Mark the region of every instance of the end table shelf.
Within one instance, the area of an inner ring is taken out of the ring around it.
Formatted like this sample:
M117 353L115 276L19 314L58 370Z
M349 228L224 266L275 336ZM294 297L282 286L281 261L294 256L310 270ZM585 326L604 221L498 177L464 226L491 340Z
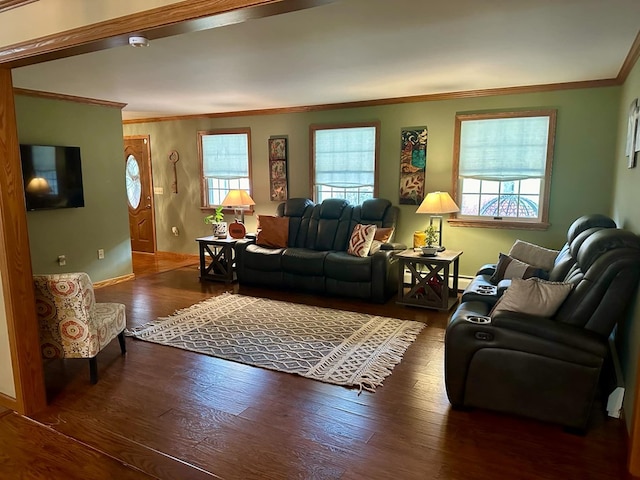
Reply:
M230 238L217 238L213 236L208 236L195 239L199 244L200 270L200 279L223 281L230 283L236 280L235 263L235 245L238 239ZM209 257L209 262L206 261L207 253Z
M439 310L448 310L458 302L458 282L459 258L463 252L459 251L446 250L434 256L424 256L419 252L409 249L396 254L399 266L398 304L431 308ZM409 279L405 282L405 269L409 274ZM450 276L452 281L451 289L449 285ZM451 265L453 265L453 272L451 272Z

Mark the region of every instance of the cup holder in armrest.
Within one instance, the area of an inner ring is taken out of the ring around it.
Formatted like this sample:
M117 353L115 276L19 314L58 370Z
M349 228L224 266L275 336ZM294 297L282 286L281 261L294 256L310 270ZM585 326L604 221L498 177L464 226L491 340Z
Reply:
M475 315L470 315L465 318L468 322L479 324L490 324L491 322L491 317L487 316Z

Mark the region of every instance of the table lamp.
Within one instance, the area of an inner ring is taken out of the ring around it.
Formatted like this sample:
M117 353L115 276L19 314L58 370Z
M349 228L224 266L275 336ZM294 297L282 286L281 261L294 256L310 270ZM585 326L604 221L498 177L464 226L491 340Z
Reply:
M223 206L233 208L235 217L234 222L230 225L228 230L231 237L236 239L245 237L246 229L244 225L244 207L255 205L254 201L246 191L247 190L237 189L235 190L230 190L224 199L222 203ZM241 220L237 220L239 216Z
M442 192L436 191L428 194L424 199L416 211L416 213L425 214L431 214L429 225L433 225L433 221L437 218L439 221L439 227L438 231L439 245L438 251L444 251L445 248L442 244L442 234L443 214L459 212L460 209L447 192Z

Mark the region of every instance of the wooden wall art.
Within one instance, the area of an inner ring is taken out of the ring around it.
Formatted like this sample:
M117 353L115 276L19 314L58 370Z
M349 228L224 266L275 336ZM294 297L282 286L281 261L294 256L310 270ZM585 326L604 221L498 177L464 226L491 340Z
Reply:
M268 139L269 145L269 168L270 190L270 197L271 201L283 201L288 199L287 158L288 154L286 137L273 137Z

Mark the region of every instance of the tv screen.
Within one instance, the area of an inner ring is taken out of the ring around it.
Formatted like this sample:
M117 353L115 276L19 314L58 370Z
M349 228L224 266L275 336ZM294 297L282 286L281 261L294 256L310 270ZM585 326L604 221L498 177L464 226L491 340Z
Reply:
M68 146L20 145L20 149L26 204L27 210L31 210L84 207L84 201L80 151L80 147Z

